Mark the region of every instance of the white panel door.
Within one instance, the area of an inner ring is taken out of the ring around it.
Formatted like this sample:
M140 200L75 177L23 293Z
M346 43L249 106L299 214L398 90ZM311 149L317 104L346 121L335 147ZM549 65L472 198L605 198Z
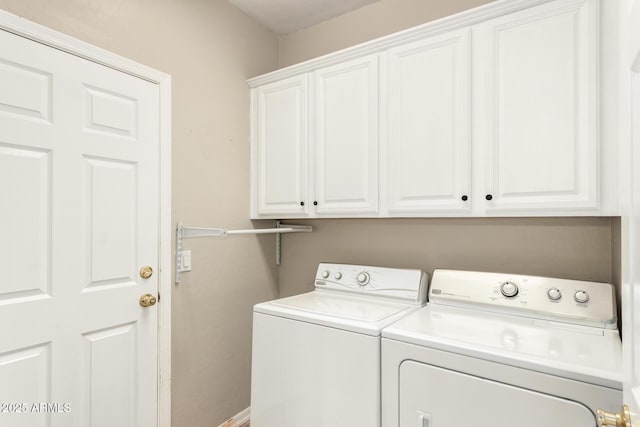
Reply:
M387 79L388 101L387 130L384 140L385 165L387 176L387 204L390 213L420 213L468 210L470 205L470 101L470 29L465 29L390 49L387 55L388 74Z
M474 81L475 93L480 100L477 108L478 124L483 141L484 191L480 196L487 198L487 209L554 210L594 209L598 207L598 171L597 52L598 0L560 0L499 18L475 27L474 38L478 72Z
M314 73L315 106L314 139L315 150L314 174L315 178L313 202L316 214L375 214L378 210L378 59L376 54L364 58L347 62L319 70Z
M640 0L630 0L622 4L621 17L624 29L623 36L626 44L622 50L622 66L624 82L630 82L630 93L623 99L630 99L629 119L621 122L631 125L622 132L626 135L630 130L630 139L629 156L620 160L628 162L622 169L630 172L626 179L624 199L626 202L622 222L623 274L623 287L622 302L624 363L625 369L624 402L630 406L634 426L640 425Z
M157 425L157 305L143 309L137 300L144 294L157 295L157 274L143 280L138 273L141 266L148 265L157 271L158 262L159 160L159 91L154 84L0 30L0 225L3 231L0 246L0 402L15 405L0 413L0 425L15 427L149 427Z
M300 75L254 89L255 117L253 147L255 165L252 169L257 176L253 178L256 191L257 212L252 216L278 215L283 216L291 215L302 216L308 212L309 206L307 198L307 174L308 116L307 75Z

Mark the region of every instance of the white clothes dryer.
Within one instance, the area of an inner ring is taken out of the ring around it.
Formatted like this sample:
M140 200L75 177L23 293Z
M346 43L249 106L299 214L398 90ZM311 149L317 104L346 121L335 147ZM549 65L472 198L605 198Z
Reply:
M315 291L259 304L254 307L251 397L251 427L380 427L380 335L382 328L420 308L426 301L428 276L419 270L395 269L365 266L321 263L315 277Z
M596 410L601 408L612 412L622 406L622 376L621 341L617 330L614 290L609 284L518 275L445 270L437 270L433 272L428 305L382 331L382 427L514 427L593 427L597 425Z

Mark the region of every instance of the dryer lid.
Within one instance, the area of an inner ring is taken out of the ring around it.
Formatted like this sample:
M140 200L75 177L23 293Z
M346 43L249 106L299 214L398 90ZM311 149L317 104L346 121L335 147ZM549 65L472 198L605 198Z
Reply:
M617 389L621 389L622 362L621 353L621 342L617 331L599 328L582 326L464 308L432 304L428 305L383 330L382 337L422 346L520 367Z

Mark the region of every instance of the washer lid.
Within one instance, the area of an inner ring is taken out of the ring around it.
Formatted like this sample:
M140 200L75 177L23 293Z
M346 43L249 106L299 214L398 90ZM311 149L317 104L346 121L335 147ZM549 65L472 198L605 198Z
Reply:
M622 389L622 369L621 342L617 331L528 318L457 307L430 304L383 330L382 337L470 356L617 389Z
M379 336L381 329L401 317L419 308L412 304L395 302L374 298L360 297L327 291L317 290L311 292L259 304L254 307L254 312L268 314L337 328L370 335Z

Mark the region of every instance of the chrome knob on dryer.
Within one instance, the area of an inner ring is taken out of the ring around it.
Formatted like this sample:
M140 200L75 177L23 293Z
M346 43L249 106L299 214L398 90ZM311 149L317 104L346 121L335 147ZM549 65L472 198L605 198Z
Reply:
M370 275L366 272L360 272L356 277L356 279L359 285L364 286L369 283L370 279Z
M549 290L548 288L547 294L548 298L553 301L557 301L561 299L562 295L560 290L557 288L550 288Z
M501 292L504 296L509 298L517 295L519 291L519 289L516 283L510 281L506 281L501 284L500 289Z

